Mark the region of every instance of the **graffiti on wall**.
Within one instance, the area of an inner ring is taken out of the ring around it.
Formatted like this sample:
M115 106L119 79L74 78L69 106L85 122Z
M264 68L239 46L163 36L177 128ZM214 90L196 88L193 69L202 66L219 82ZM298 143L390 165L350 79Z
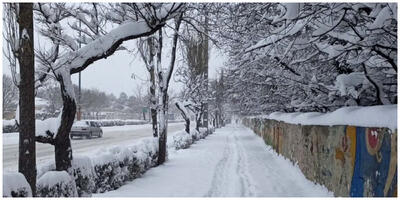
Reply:
M253 119L251 120L244 120L244 124L255 130L256 134L260 135L268 145L270 145L279 153L297 163L307 178L313 181L324 185L338 196L367 197L378 197L397 196L397 132L392 133L390 129L384 128L372 128L348 126L327 127L321 126L303 126L288 124L272 120L265 120Z
M383 197L386 196L397 196L397 134L387 133L391 130L387 129L371 128L357 127L356 136L356 154L352 181L351 185L350 196L354 197L371 196Z

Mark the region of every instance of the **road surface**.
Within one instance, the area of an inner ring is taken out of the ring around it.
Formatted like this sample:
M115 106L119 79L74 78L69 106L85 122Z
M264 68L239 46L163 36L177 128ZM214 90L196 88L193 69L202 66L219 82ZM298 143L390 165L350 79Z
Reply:
M72 140L73 155L82 154L97 150L100 148L104 148L119 145L129 144L140 138L152 136L151 124L145 124L143 125L131 125L111 127L103 127L103 137L101 138L85 139L85 138ZM18 133L6 133L9 134L13 134L6 137L3 136L3 171L17 171L18 157ZM48 144L36 143L36 161L38 165L54 158L54 147ZM184 129L184 123L171 123L168 127L168 133L172 133Z

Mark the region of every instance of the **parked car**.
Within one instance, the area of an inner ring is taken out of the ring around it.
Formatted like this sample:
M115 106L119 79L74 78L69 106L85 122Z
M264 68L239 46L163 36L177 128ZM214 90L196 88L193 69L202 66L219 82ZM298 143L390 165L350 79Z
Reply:
M82 137L91 138L94 136L101 138L103 134L102 130L97 122L91 121L75 121L71 129L71 139L74 137Z

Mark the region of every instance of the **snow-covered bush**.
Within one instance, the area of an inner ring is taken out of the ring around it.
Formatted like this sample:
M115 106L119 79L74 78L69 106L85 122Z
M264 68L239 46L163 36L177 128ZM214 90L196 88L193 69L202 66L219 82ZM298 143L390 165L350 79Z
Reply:
M214 131L214 128L209 128L208 130L205 128L200 128L198 132L196 129L194 129L190 130L190 134L188 134L184 131L178 132L172 136L172 141L168 141L168 147L172 147L176 150L189 148L191 144L198 140L203 139Z
M193 142L193 140L192 136L184 131L180 131L182 132L179 132L173 136L173 140L174 146L176 150L181 149L185 149L189 147Z
M3 176L3 197L31 197L32 195L32 191L28 183L23 174L22 174L18 172L14 172L12 173L4 173Z
M37 177L39 178L45 174L46 172L51 171L55 171L56 168L55 165L54 161L51 161L44 163L37 166Z
M79 157L75 156L72 161L72 168L70 169L70 173L73 177L74 178L79 198L80 197L91 196L92 191L95 189L95 175L93 166L92 162L90 158L86 156L81 156Z
M72 177L65 171L48 171L39 178L37 182L37 196L42 197L76 197L79 195L78 194L75 182L73 177Z
M195 129L191 131L191 136L192 134L193 141L196 141L200 139L204 139L206 136L210 134L212 130L211 129L207 130L207 128L199 128L199 131L195 130Z
M113 119L104 119L100 120L89 120L87 121L92 121L96 122L102 127L115 126L132 125L139 125L148 123L148 121L142 120L132 120L134 119L129 120Z
M116 189L123 185L125 181L132 180L139 176L150 168L157 165L158 147L158 140L153 138L144 139L133 145L125 148L117 147L103 150L98 153L96 157L92 158L95 174L95 185L96 187L95 192L103 192Z

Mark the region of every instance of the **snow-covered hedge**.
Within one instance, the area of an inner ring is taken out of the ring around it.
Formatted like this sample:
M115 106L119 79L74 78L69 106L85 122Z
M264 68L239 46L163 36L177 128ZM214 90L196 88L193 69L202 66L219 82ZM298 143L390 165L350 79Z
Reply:
M150 122L143 120L130 120L110 119L105 119L103 120L86 120L89 121L93 121L97 122L100 126L104 127L113 126L136 125L146 124ZM3 133L5 133L18 132L19 130L15 120L13 119L11 120L3 120ZM48 119L41 121L43 120L36 120L36 124L40 127L47 128L48 125L56 125L59 123L53 123L49 121L54 120L58 118L48 118ZM46 132L40 130L40 132Z
M196 141L200 139L203 139L214 131L214 128L210 128L209 127L208 132L206 128L200 128L199 131L198 131L194 129L190 130L190 134L188 134L184 131L177 132L177 133L172 136L172 141L171 143L168 139L168 146L170 147L174 147L175 149L176 150L189 148L188 147Z
M59 172L61 177L52 182L47 179L55 176L54 172L55 168L54 162L47 163L38 167L38 194L43 197L54 195L54 197L69 196L91 196L91 193L102 193L108 191L114 190L122 186L126 181L130 181L140 176L149 169L157 165L158 153L158 138L145 138L129 146L118 146L111 148L101 149L92 156L74 156L72 163L72 168L68 172ZM168 148L177 150L187 148L197 140L204 138L208 135L213 132L212 128L208 130L201 128L200 131L192 130L190 135L183 130L169 137L168 144Z
M45 173L40 177L37 182L37 196L42 197L78 197L78 194L76 186L74 179L70 174L65 171L49 171Z
M150 168L156 166L158 153L158 140L154 138L146 138L131 146L125 147L116 147L104 150L100 152L94 157L92 159L96 175L95 178L95 182L96 188L93 192L103 192L116 189L123 185L125 181L132 180L139 176Z
M189 147L193 142L192 136L184 131L181 131L173 135L173 146L174 146L176 150L181 149L185 149Z
M18 172L14 172L12 173L3 173L3 197L31 197L32 195L32 191L29 184L28 183L23 174L22 174Z
M101 120L86 120L89 121L93 121L97 122L100 126L104 127L111 126L116 126L133 125L139 125L148 123L148 121L142 120L129 120L111 119L105 119Z
M82 197L91 196L92 191L94 191L96 187L94 182L96 174L95 175L94 168L92 162L92 161L89 157L85 156L75 156L72 161L72 168L70 169L70 173L73 177L75 181L78 194L78 196Z

